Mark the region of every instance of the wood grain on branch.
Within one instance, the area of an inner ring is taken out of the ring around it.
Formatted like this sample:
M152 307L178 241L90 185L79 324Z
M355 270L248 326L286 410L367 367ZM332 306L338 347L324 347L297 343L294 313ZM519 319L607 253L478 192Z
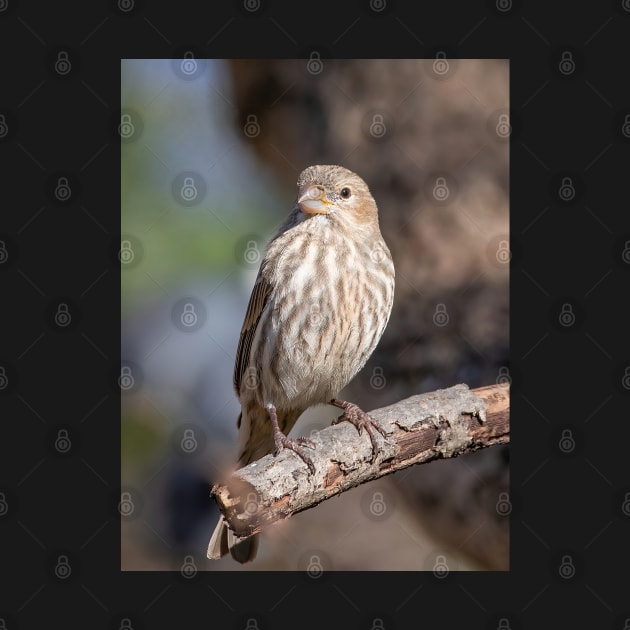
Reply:
M248 536L258 532L270 524L312 507L327 499L358 485L413 465L456 456L483 448L509 442L509 385L501 384L471 390L465 385L457 385L450 388L408 398L387 407L371 411L370 416L386 431L387 439L379 439L380 450L371 464L372 446L366 431L360 436L355 427L347 422L330 426L308 437L315 443L315 450L306 448L315 466L315 474L310 474L307 466L293 451L286 449L276 456L269 455L233 473L227 481L214 485L212 492L230 528L239 536Z

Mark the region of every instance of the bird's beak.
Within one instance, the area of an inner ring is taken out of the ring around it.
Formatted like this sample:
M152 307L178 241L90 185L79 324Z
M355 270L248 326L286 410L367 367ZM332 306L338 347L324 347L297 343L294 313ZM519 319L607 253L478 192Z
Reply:
M303 212L309 214L328 214L328 207L331 203L327 198L322 187L315 185L310 185L307 189L298 196L297 202Z

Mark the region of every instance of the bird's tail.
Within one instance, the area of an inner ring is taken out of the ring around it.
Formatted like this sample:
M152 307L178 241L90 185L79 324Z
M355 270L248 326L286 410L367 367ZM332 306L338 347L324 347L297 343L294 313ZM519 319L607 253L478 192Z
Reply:
M245 563L251 561L255 558L258 547L258 534L244 538L237 537L228 527L222 515L219 521L210 540L206 556L210 559L218 559L229 552L235 560L241 563Z
M275 447L271 425L266 410L257 405L246 412L242 411L238 418L239 436L239 455L238 468L242 467L274 451ZM218 559L229 552L235 560L241 563L252 561L255 557L258 549L259 535L255 534L244 538L236 536L228 527L225 519L221 516L209 543L207 554L208 559ZM285 435L290 431L300 414L302 410L278 411L278 419L280 428Z

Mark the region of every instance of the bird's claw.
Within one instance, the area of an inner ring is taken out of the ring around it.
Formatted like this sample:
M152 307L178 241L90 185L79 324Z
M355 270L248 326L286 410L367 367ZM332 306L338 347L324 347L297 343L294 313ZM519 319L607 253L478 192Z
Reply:
M348 421L355 426L361 436L364 428L369 435L372 446L372 455L369 463L374 463L377 454L381 449L374 432L375 429L387 440L387 435L384 429L377 424L370 416L356 405L349 403L344 409L344 413L334 420L332 424L337 424L344 421Z
M306 463L312 475L315 474L315 467L311 458L304 450L301 446L307 446L314 449L315 445L310 439L303 438L292 439L282 435L276 437L275 441L276 449L275 454L276 456L285 448L292 450Z

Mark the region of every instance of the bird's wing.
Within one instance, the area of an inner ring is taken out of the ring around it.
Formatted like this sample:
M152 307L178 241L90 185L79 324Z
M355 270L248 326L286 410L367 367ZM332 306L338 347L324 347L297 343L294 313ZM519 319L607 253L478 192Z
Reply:
M237 352L234 371L234 385L237 395L240 396L240 387L243 377L245 371L249 362L249 356L252 342L255 336L259 320L268 300L271 290L271 285L263 275L263 268L261 267L251 294L245 318L241 332Z

